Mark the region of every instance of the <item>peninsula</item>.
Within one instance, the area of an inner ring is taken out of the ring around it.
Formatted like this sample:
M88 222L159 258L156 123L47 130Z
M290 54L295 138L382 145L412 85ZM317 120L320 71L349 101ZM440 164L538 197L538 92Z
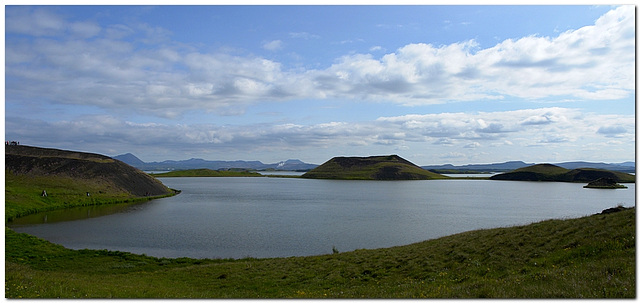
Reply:
M356 157L335 157L303 175L302 178L323 179L339 179L362 180L418 180L441 179L447 178L446 176L423 169L397 155L390 155L386 156Z
M5 145L5 207L6 219L33 213L39 211L85 205L127 202L138 200L171 195L175 193L156 179L141 171L122 162L103 155L73 151L17 145Z

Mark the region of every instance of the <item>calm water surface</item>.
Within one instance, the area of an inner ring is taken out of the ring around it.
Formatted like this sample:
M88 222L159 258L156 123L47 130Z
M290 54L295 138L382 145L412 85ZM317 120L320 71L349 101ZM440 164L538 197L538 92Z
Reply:
M28 217L15 221L11 228L19 232L25 232L74 249L90 248L127 251L161 257L228 258L257 257L280 257L325 254L331 253L334 246L341 252L364 248L376 248L403 245L475 229L520 225L552 218L572 218L593 214L618 205L635 206L635 184L625 184L630 188L622 190L583 189L583 184L552 182L528 182L473 180L389 181L346 181L281 178L244 178L160 178L162 182L172 188L181 189L182 193L174 197L159 199L118 209L113 214L71 221L55 222L56 215L49 213L46 224L30 224ZM95 208L77 211L89 215L101 212ZM44 221L41 214L31 220Z

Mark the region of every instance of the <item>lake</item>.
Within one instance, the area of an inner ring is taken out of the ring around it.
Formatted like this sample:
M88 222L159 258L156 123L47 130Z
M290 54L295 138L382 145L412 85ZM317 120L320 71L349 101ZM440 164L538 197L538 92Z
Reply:
M331 253L333 246L341 252L364 248L377 248L403 245L476 229L521 225L553 218L573 218L594 214L618 205L629 207L635 205L635 184L625 184L630 188L617 190L585 189L579 183L472 180L384 181L348 181L289 178L244 177L240 178L158 178L168 187L183 190L176 196L130 205L92 207L44 213L17 219L10 225L15 231L28 233L73 249L83 248L117 250L162 257L223 258L305 256Z

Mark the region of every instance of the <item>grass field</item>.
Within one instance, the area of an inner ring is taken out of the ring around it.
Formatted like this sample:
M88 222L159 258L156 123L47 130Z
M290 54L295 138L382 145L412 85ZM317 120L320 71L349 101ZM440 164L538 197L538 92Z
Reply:
M635 208L615 213L563 220L549 220L525 226L473 231L405 246L370 250L361 250L317 256L267 259L214 260L156 258L128 253L102 250L71 250L25 234L19 234L5 227L6 250L5 291L7 298L632 298L636 297L635 260Z

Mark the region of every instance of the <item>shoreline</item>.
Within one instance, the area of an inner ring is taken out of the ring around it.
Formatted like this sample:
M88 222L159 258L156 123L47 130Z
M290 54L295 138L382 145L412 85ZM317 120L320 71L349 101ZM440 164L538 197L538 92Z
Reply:
M170 197L180 194L182 190L178 190L169 188L171 192L165 195L147 196L134 196L121 200L116 198L115 200L93 199L89 202L80 204L62 204L47 206L49 207L34 208L12 215L7 214L5 208L5 225L15 219L35 214L49 211L71 209L76 207L97 206L101 205L122 204L135 203Z
M5 254L5 297L13 298L245 298L481 298L635 298L635 206L613 213L601 213L573 219L553 219L520 226L475 230L407 245L302 257L222 259L161 258L118 251L81 249L68 249L39 238L5 228L6 249Z

